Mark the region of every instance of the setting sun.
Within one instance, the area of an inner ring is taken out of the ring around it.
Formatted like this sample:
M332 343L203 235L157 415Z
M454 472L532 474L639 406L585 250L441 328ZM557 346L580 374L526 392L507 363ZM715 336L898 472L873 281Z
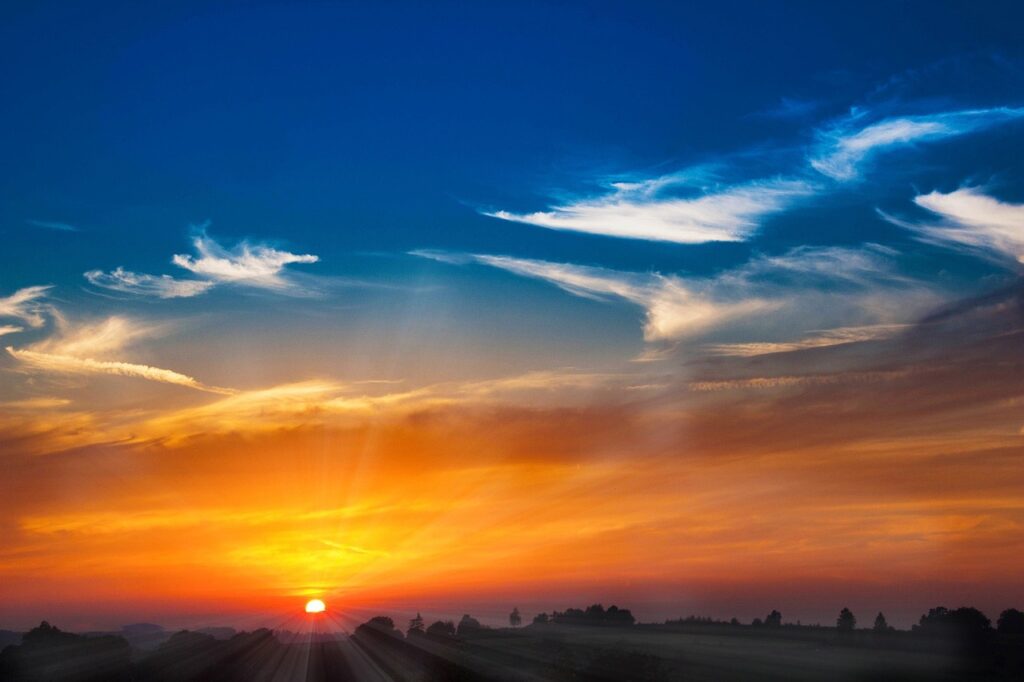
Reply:
M321 613L325 611L326 607L325 603L319 599L312 599L305 604L305 613L316 614Z

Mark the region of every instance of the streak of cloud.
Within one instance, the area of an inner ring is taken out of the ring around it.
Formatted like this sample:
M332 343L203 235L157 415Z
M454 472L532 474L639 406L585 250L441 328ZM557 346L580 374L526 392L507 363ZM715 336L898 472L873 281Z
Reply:
M193 297L204 293L214 286L215 282L204 280L180 280L167 275L158 276L135 273L119 267L110 272L95 270L84 273L84 277L95 286L124 293L151 296L164 299Z
M139 364L116 361L107 361L19 349L7 345L6 350L11 356L35 369L50 372L78 374L106 374L119 376L140 378L158 382L182 386L206 392L228 395L234 392L230 389L205 385L194 378L171 370Z
M887 324L837 328L818 332L799 340L791 341L717 344L706 346L706 350L714 354L748 357L826 347L855 343L888 339L909 328L908 324Z
M224 247L203 232L193 237L193 246L197 255L176 254L171 261L176 265L214 282L231 283L263 288L281 290L295 289L296 285L283 277L282 272L287 265L317 263L320 257L309 254L295 254L265 245L242 242L231 248Z
M605 236L689 244L743 241L756 231L762 218L782 210L799 198L813 193L814 186L802 180L778 179L756 181L686 197L666 196L665 190L678 183L676 176L665 176L636 183L615 183L610 194L599 198L583 199L538 212L518 213L502 210L484 213L494 218L552 229L586 233Z
M835 180L848 182L861 176L861 167L872 155L887 149L909 146L916 142L933 141L969 133L997 124L1024 117L1024 108L999 107L889 118L867 124L862 123L868 113L857 110L847 118L837 122L830 128L818 131L818 143L809 157L809 163L817 171Z
M648 341L677 340L693 336L730 319L770 308L771 304L761 300L750 300L735 302L719 302L700 292L682 279L674 276L649 273L630 273L594 267L509 257L505 256L473 255L464 257L471 261L501 269L522 276L547 281L576 296L599 301L622 299L645 309L644 338ZM450 262L457 262L458 257L426 251L416 251L414 255Z
M934 301L916 282L897 273L894 261L897 252L875 244L856 248L828 247L800 247L778 255L760 255L743 265L709 278L686 278L670 274L626 272L588 266L500 256L416 250L411 254L456 265L472 263L491 266L525 277L546 281L573 295L597 301L625 300L644 309L644 339L648 342L674 342L704 336L724 326L785 311L805 325L822 316L821 299L832 300L833 309L853 309L874 325L893 323L894 308L901 308L904 315ZM848 342L854 332L848 327L819 333L818 341L784 341L788 343L829 345ZM641 359L654 361L657 357L646 353ZM789 333L800 330L790 326Z
M25 348L6 347L7 353L31 369L45 372L69 374L105 374L146 379L162 383L173 384L211 393L232 394L232 389L209 386L189 376L170 370L139 363L128 362L110 356L120 353L130 346L158 335L166 331L167 325L143 323L126 317L114 316L92 323L71 323L55 310L54 319L56 330L54 334Z
M884 217L896 224L917 233L923 240L1001 261L1009 260L1016 265L1024 264L1024 205L1003 202L986 194L978 187L964 187L949 193L935 191L915 197L915 204L944 219L939 223L914 223L898 219L883 213Z
M84 273L84 277L95 286L119 292L165 299L194 297L205 293L219 285L226 284L267 290L294 295L308 295L314 292L286 275L285 268L292 264L309 264L318 262L320 257L310 254L296 254L264 244L242 241L231 247L223 246L201 229L191 240L196 254L174 254L172 263L194 274L199 278L184 280L165 275L138 273L118 267L111 271L91 270Z
M35 328L41 327L46 322L43 315L44 307L39 301L45 297L52 286L48 285L39 285L22 288L9 296L0 298L0 318L7 317L18 319Z
M78 227L64 222L37 220L31 219L26 221L30 225L37 227L59 231L74 232L80 231Z

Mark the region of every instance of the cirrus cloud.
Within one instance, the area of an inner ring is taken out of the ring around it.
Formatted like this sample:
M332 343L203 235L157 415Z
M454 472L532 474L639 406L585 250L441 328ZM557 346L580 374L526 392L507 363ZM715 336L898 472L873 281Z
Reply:
M921 115L886 118L866 125L861 124L867 112L856 111L849 117L836 123L830 129L817 131L819 140L809 159L810 165L819 172L835 180L846 181L857 179L860 175L860 166L872 155L888 148L903 147L919 142L932 141L970 133L992 125L1024 117L1024 108L998 107Z
M919 206L943 218L943 222L936 224L916 224L890 219L894 222L915 231L925 240L982 254L998 260L1010 259L1024 265L1024 204L1015 204L1001 201L986 194L979 187L964 187L948 193L935 191L915 197L914 201Z
M197 255L177 254L171 259L174 264L214 282L224 282L242 284L256 287L281 290L294 288L294 284L283 277L282 270L289 264L306 264L318 262L319 256L308 254L296 254L259 244L252 244L244 241L231 248L224 247L202 232L193 238L193 246Z
M828 247L799 247L777 255L759 255L743 265L707 278L688 278L671 274L616 271L605 268L503 256L420 250L411 254L455 265L482 264L525 277L546 281L575 296L603 302L622 300L644 309L643 333L647 343L671 343L707 336L727 326L736 328L749 337L740 342L707 346L713 353L746 355L857 342L894 334L892 326L935 304L935 295L919 282L899 274L895 259L900 254L888 248L868 243L858 248ZM840 319L855 319L859 324L824 328L818 325ZM767 340L763 336L769 333L787 338ZM647 353L641 359L660 358L664 355Z
M494 218L552 229L606 236L687 244L742 241L756 231L762 218L788 207L793 201L814 191L813 185L802 180L778 179L755 181L689 197L665 196L665 190L679 183L677 175L649 179L636 183L614 183L610 195L592 199L584 199L552 207L548 210L530 213L518 213L502 210L484 213Z
M92 270L83 274L92 285L120 292L168 299L193 297L207 292L219 284L227 284L301 295L311 292L284 273L286 266L293 264L307 264L319 262L319 257L311 254L296 254L264 244L242 241L232 247L223 246L201 229L192 239L195 254L174 254L172 263L198 276L198 279L181 280L167 275L154 275L133 272L117 266L113 271Z
M84 273L85 278L95 286L119 292L154 296L162 299L191 297L204 293L214 286L215 282L204 280L180 280L167 275L158 276L135 273L119 267L110 272L95 270Z
M194 378L174 371L146 365L119 361L107 361L26 350L19 350L7 345L6 350L11 356L33 368L51 372L77 374L106 374L147 379L153 381L177 385L207 392L229 395L234 392L230 389L205 385Z
M138 378L186 387L202 391L227 395L234 392L230 389L207 385L190 376L171 370L140 363L129 362L113 357L132 345L157 335L165 329L165 325L152 325L116 315L94 323L72 324L55 311L56 332L50 337L25 348L6 347L7 353L30 370L62 374L103 374Z
M6 317L18 319L33 327L41 327L46 322L43 314L44 306L40 302L52 287L51 285L37 285L23 288L6 297L0 297L0 318Z

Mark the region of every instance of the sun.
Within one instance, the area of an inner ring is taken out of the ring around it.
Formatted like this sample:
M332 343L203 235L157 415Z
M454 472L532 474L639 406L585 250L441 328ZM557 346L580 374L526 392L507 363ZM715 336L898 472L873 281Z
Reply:
M311 614L318 614L323 612L327 609L325 603L319 599L310 599L305 606L305 612Z

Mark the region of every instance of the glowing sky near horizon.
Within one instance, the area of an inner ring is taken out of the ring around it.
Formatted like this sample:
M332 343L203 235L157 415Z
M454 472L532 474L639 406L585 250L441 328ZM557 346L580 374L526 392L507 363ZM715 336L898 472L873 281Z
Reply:
M749 618L779 607L788 620L829 621L844 604L903 625L931 606L1022 607L1020 560L1024 547L1024 53L1014 32L1022 11L907 3L896 20L884 4L782 9L763 6L461 6L277 4L221 9L123 7L116 11L41 2L2 13L0 225L0 629L46 620L74 628L150 620L186 625L298 613L314 597L341 614L474 612L501 622L513 605L539 610L613 601L650 620L696 613Z

